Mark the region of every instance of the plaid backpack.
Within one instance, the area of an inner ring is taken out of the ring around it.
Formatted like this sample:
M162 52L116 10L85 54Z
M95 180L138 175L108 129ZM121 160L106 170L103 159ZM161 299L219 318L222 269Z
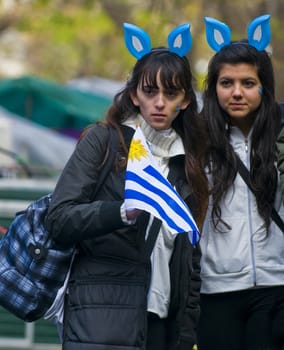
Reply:
M70 266L72 256L75 248L71 247L66 249L58 248L46 230L44 225L44 221L52 195L49 194L30 204L25 211L18 213L12 222L7 232L0 241L0 304L9 311L25 321L33 321L41 318L51 305L56 295L58 289L63 285L65 278Z
M69 270L73 255L75 250L74 246L65 248L59 247L54 241L45 227L45 217L52 198L52 194L48 194L30 204L24 211L17 213L4 236L0 240L0 305L22 320L31 322L43 317L52 304L56 296L58 291L62 286ZM111 169L116 155L116 151L108 152L109 156L104 164L97 183L95 193L99 189L105 178ZM109 147L117 141L117 135L112 128L109 128L110 132L109 143Z

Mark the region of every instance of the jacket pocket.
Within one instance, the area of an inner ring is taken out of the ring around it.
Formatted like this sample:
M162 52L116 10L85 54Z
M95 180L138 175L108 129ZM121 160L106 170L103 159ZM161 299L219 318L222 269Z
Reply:
M92 349L97 350L101 349L101 345L107 345L109 349L138 349L142 348L146 338L146 319L147 291L146 284L143 278L100 277L96 278L93 276L91 280L85 280L77 281L70 286L64 325L65 330L64 339L68 342L93 345ZM82 349L86 349L83 345Z

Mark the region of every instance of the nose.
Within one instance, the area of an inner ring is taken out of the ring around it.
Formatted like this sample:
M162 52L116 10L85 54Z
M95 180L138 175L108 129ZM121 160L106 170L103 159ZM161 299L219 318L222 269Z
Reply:
M242 96L242 92L241 85L239 84L235 84L234 86L233 93L233 97L236 98L241 98Z
M163 93L161 92L157 94L155 101L155 106L160 109L164 107L165 105L165 97Z

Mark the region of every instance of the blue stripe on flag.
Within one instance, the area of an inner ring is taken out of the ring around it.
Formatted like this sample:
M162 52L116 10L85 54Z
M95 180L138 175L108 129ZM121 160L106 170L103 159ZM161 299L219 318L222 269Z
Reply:
M192 233L192 235L191 237L189 232L189 238L193 245L194 245L199 241L200 237L199 231L195 231L195 229Z
M126 180L133 181L139 184L143 187L150 191L160 196L161 199L169 206L181 217L193 228L195 228L195 225L192 220L187 211L186 211L169 195L157 187L154 186L133 172L127 171L126 174ZM172 193L177 197L176 193L173 189L171 185L166 181L160 181L161 182L168 186ZM179 198L184 205L186 206L185 202L180 198ZM156 172L152 172L153 174ZM163 177L161 177L162 179L163 180Z
M151 198L140 192L134 190L126 189L125 192L125 197L127 198L136 199L136 200L144 202L150 205L157 210L162 219L167 222L167 225L172 228L178 233L184 232L184 229L183 229L177 225L175 223L166 213L164 209L155 201Z
M164 184L164 185L168 187L168 189L176 195L176 192L173 187L163 175L152 166L150 165L146 167L143 170L150 175L160 182ZM181 198L180 199L183 201Z

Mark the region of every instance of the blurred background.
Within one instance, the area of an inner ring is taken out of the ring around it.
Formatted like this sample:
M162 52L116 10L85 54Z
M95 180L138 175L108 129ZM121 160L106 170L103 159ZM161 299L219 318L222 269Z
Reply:
M5 157L7 165L6 169L0 169L0 177L27 176L58 175L75 144L76 139L85 126L104 117L114 95L123 85L135 61L125 47L123 35L123 22L131 22L143 28L150 34L152 46L167 45L167 37L169 32L178 25L185 22L190 22L193 39L193 45L189 57L194 75L197 93L202 91L204 77L206 73L208 60L214 53L207 44L205 38L204 16L214 17L228 24L232 31L232 39L247 38L247 26L252 19L265 13L271 14L271 43L267 49L271 53L276 77L276 95L279 102L284 101L284 13L284 0L238 0L238 2L226 0L56 0L0 0L0 99L1 115L0 132L6 137L0 135L0 165ZM25 118L25 128L17 129L15 125L17 117ZM17 163L17 170L13 169L10 163ZM31 126L37 129L31 137ZM60 133L60 139L56 136L53 132ZM54 158L54 147L57 151ZM28 121L30 129L26 129Z
M231 27L233 41L247 37L247 27L251 20L260 15L267 13L271 14L271 43L267 49L271 53L276 79L276 97L279 102L284 102L284 0L130 0L0 0L0 234L4 234L16 212L23 209L33 200L53 190L57 179L74 148L82 129L95 121L103 119L115 93L121 89L135 61L125 47L123 35L123 22L129 22L138 25L149 33L153 46L167 45L167 34L178 25L185 22L190 22L193 41L192 49L188 55L195 78L195 86L197 93L202 92L203 81L206 73L208 61L214 53L207 45L205 37L204 16L214 17L226 23ZM0 349L60 349L55 326L44 320L28 324L17 319L0 307Z
M64 84L72 80L97 76L123 82L127 77L135 59L127 52L124 44L122 22L132 22L143 28L150 34L153 46L166 45L168 33L176 26L184 22L190 22L193 39L193 47L189 56L200 89L208 60L213 53L206 43L203 20L204 16L211 16L225 22L231 27L233 40L246 37L247 26L252 19L262 14L267 13L271 14L271 23L272 37L270 49L272 54L277 80L277 95L278 99L284 100L284 82L282 78L284 59L284 0L240 0L236 1L221 0L72 0L1 0L0 5L0 78L15 77L26 75L34 75L47 79L51 79Z

